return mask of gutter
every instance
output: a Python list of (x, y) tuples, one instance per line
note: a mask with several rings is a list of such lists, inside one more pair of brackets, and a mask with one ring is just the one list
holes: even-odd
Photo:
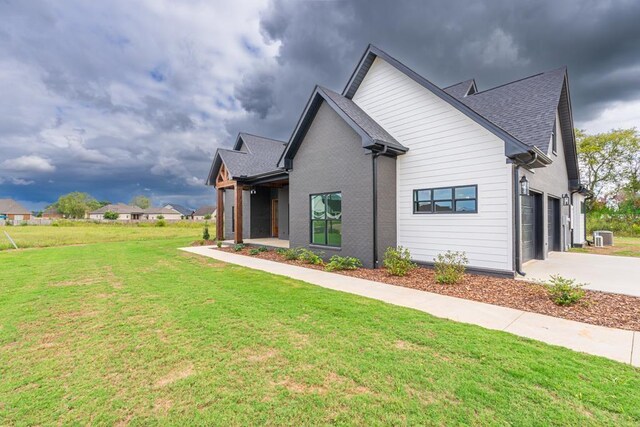
[(377, 181), (377, 158), (381, 155), (385, 155), (389, 149), (386, 143), (381, 151), (376, 151), (372, 150), (372, 183), (373, 191), (372, 198), (373, 234), (372, 233), (373, 241), (373, 268), (376, 269), (379, 263), (378, 256), (378, 250), (377, 237), (378, 233), (377, 206), (377, 189), (378, 185)]

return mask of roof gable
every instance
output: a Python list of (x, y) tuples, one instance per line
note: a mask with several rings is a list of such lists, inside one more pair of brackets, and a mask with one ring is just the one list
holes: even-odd
[(476, 86), (475, 79), (471, 79), (447, 87), (442, 89), (447, 93), (452, 96), (458, 99), (462, 98), (466, 96), (471, 95), (477, 92), (477, 88)]
[(214, 185), (216, 176), (223, 162), (232, 177), (234, 179), (240, 178), (245, 179), (282, 171), (276, 166), (285, 146), (285, 142), (246, 133), (240, 133), (237, 138), (235, 143), (233, 149), (217, 149), (207, 180), (207, 185)]
[(10, 214), (27, 215), (32, 213), (29, 211), (16, 201), (12, 199), (0, 199), (0, 214)]
[(344, 96), (351, 99), (355, 94), (363, 80), (376, 58), (380, 58), (391, 65), (428, 90), (494, 134), (501, 139), (505, 141), (505, 155), (509, 157), (529, 152), (531, 148), (519, 140), (508, 132), (486, 118), (456, 98), (432, 83), (383, 51), (372, 45), (369, 45), (352, 75), (343, 92)]
[(386, 150), (390, 154), (399, 154), (409, 150), (401, 144), (357, 105), (352, 100), (326, 88), (316, 86), (313, 91), (290, 139), (278, 163), (281, 168), (291, 169), (292, 161), (320, 106), (324, 101), (331, 108), (361, 137), (363, 148), (373, 149), (377, 147), (382, 150)]

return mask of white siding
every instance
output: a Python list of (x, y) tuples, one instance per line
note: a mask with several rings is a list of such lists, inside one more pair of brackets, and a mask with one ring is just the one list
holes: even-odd
[[(503, 141), (450, 105), (381, 59), (377, 57), (353, 98), (357, 104), (401, 143), (410, 150), (397, 158), (397, 244), (409, 248), (415, 260), (429, 262), (439, 253), (449, 250), (466, 252), (471, 266), (496, 270), (512, 271), (512, 219), (511, 166), (506, 163)], [(466, 185), (478, 184), (478, 214), (412, 214), (413, 189)]]

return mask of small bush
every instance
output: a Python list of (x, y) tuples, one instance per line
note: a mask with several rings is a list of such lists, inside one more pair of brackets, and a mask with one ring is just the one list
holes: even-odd
[(329, 263), (326, 264), (325, 269), (328, 271), (353, 270), (362, 267), (362, 263), (358, 258), (352, 257), (344, 257), (336, 255), (333, 255), (330, 259)]
[(23, 221), (19, 224), (22, 226), (28, 226), (28, 222), (24, 221)]
[(297, 249), (293, 248), (283, 249), (285, 248), (281, 248), (277, 250), (277, 253), (282, 256), (287, 260), (297, 260), (299, 256), (299, 252)]
[(104, 213), (103, 218), (109, 220), (116, 220), (119, 218), (119, 214), (116, 212), (108, 211)]
[(239, 244), (235, 244), (233, 248), (234, 248), (234, 251), (238, 252), (243, 250), (245, 247), (245, 245), (241, 243)]
[(258, 255), (261, 251), (257, 248), (251, 248), (248, 252), (249, 255), (253, 256)]
[(398, 246), (397, 248), (390, 247), (386, 249), (383, 260), (383, 264), (391, 275), (398, 276), (405, 276), (410, 271), (418, 267), (417, 265), (411, 261), (410, 251), (402, 246)]
[(204, 240), (210, 240), (210, 236), (208, 224), (206, 223), (205, 223), (203, 231), (203, 235), (202, 236)]
[(222, 247), (222, 241), (218, 240), (216, 243), (217, 247), (220, 248)]
[(298, 251), (298, 260), (308, 264), (318, 265), (322, 265), (323, 261), (320, 255), (321, 255), (305, 248), (299, 248)]
[(265, 246), (261, 246), (257, 248), (259, 252), (267, 252), (268, 250), (269, 249)]
[(167, 226), (167, 222), (163, 219), (158, 219), (155, 224), (156, 227), (165, 227)]
[(211, 220), (212, 217), (211, 214), (206, 214), (204, 217), (205, 220)]
[(568, 279), (558, 275), (551, 276), (551, 278), (546, 286), (551, 300), (556, 304), (562, 306), (569, 306), (578, 302), (584, 298), (585, 292), (582, 288), (586, 284), (576, 284), (574, 279)]
[(436, 281), (442, 284), (454, 284), (459, 282), (462, 278), (464, 274), (468, 260), (465, 252), (459, 252), (447, 251), (443, 254), (439, 254), (436, 256), (434, 265)]
[(157, 219), (160, 220), (164, 219), (164, 215), (159, 215), (158, 214)]

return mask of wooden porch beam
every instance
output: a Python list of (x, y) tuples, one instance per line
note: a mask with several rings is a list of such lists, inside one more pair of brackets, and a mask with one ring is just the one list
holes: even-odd
[(235, 188), (235, 231), (234, 242), (237, 244), (243, 243), (243, 232), (242, 228), (243, 210), (242, 202), (243, 196), (243, 187), (236, 183)]
[(235, 187), (236, 183), (236, 181), (232, 180), (224, 180), (226, 181), (221, 181), (217, 182), (215, 186), (216, 188), (220, 188)]
[(224, 192), (223, 188), (217, 188), (217, 198), (216, 221), (216, 240), (220, 241), (224, 240), (224, 220), (223, 222), (224, 214)]

